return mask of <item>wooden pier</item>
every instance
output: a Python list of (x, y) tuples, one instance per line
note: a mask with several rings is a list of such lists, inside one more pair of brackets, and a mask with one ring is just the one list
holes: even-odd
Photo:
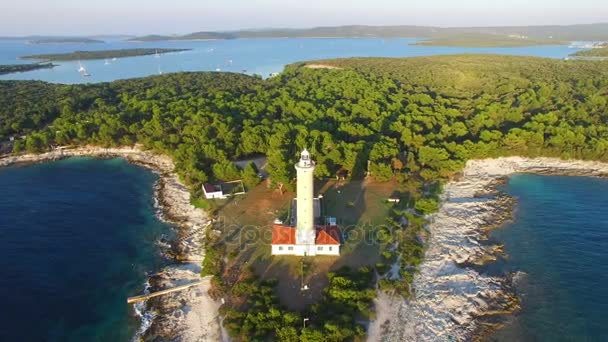
[(191, 287), (199, 285), (203, 282), (201, 281), (197, 281), (195, 282), (183, 285), (168, 289), (166, 289), (151, 293), (143, 295), (135, 296), (127, 298), (127, 303), (130, 304), (142, 301), (151, 298), (170, 293), (179, 291), (184, 290)]

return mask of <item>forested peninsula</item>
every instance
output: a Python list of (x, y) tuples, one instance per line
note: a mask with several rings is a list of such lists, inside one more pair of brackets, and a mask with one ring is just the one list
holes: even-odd
[(593, 58), (608, 58), (608, 46), (605, 45), (605, 47), (591, 49), (579, 51), (573, 54), (570, 55), (574, 57)]
[(526, 36), (511, 35), (477, 34), (464, 34), (462, 35), (450, 35), (442, 36), (420, 41), (410, 45), (431, 46), (471, 47), (516, 47), (527, 46), (550, 45), (563, 45), (568, 43), (550, 38), (530, 38)]
[(51, 63), (32, 63), (30, 64), (16, 64), (0, 65), (0, 75), (14, 73), (19, 72), (23, 72), (41, 69), (53, 68), (55, 65)]
[(29, 40), (28, 43), (33, 44), (93, 44), (104, 43), (104, 41), (96, 39), (89, 38), (83, 37), (53, 37), (51, 38), (44, 38)]
[[(205, 274), (219, 275), (214, 278), (214, 295), (231, 299), (221, 309), (228, 332), (237, 340), (324, 341), (353, 340), (366, 334), (362, 322), (371, 317), (376, 281), (381, 289), (409, 296), (411, 281), (424, 255), (424, 215), (437, 210), (440, 185), (463, 168), (467, 160), (502, 156), (553, 157), (608, 161), (608, 61), (569, 61), (529, 57), (485, 55), (458, 55), (408, 58), (351, 58), (292, 64), (279, 76), (265, 80), (236, 73), (180, 73), (88, 85), (60, 85), (34, 81), (0, 81), (0, 141), (23, 135), (27, 138), (15, 140), (13, 153), (45, 151), (59, 145), (127, 146), (139, 143), (150, 150), (171, 156), (182, 180), (196, 190), (208, 180), (230, 180), (241, 175), (232, 160), (257, 154), (267, 155), (270, 186), (292, 188), (298, 152), (305, 147), (313, 151), (317, 164), (315, 175), (320, 178), (334, 177), (338, 170), (348, 170), (350, 178), (361, 178), (368, 170), (375, 182), (395, 181), (408, 199), (391, 213), (377, 238), (381, 262), (355, 270), (341, 269), (329, 274), (327, 288), (321, 300), (299, 311), (288, 310), (273, 292), (276, 280), (262, 279), (248, 270), (225, 269), (228, 258), (249, 258), (210, 237), (203, 266)], [(385, 277), (389, 264), (398, 266), (397, 277)], [(303, 330), (302, 317), (317, 317)], [(405, 228), (395, 218), (407, 216), (409, 223)]]
[(76, 51), (68, 53), (49, 54), (29, 55), (20, 57), (20, 59), (33, 59), (55, 61), (91, 60), (94, 59), (121, 58), (139, 56), (161, 54), (176, 52), (187, 51), (191, 49), (150, 48), (137, 48), (133, 49), (102, 50), (96, 51)]

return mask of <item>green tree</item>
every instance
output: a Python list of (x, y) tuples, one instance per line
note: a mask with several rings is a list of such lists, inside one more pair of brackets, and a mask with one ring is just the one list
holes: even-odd
[(226, 181), (236, 180), (236, 179), (240, 178), (241, 174), (236, 165), (228, 160), (223, 160), (213, 164), (212, 168), (213, 172), (215, 178)]
[(421, 213), (426, 215), (434, 212), (438, 210), (438, 201), (432, 198), (424, 198), (418, 200), (415, 205), (415, 209)]
[(261, 181), (259, 176), (258, 175), (258, 171), (256, 165), (252, 162), (247, 164), (243, 170), (242, 169), (241, 175), (243, 182), (248, 189), (252, 189), (257, 186), (260, 182)]

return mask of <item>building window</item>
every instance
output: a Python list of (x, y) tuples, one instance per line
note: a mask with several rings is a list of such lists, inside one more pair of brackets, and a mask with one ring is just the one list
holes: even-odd
[(323, 249), (323, 247), (322, 246), (318, 246), (317, 249), (318, 251), (322, 251)]
[(332, 249), (332, 246), (330, 246), (328, 247), (329, 251), (332, 251), (333, 247)]
[(282, 251), (283, 249), (282, 245), (281, 247), (280, 245), (278, 248), (279, 251)]
[(289, 246), (291, 247), (288, 247), (288, 251), (293, 251), (293, 247)]

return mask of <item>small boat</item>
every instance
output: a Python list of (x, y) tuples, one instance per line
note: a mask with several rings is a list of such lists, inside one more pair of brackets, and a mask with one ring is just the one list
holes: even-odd
[(118, 59), (116, 58), (112, 58), (112, 61), (116, 61)]
[(164, 73), (162, 71), (159, 64), (158, 67), (158, 74), (161, 75)]
[(155, 58), (160, 58), (160, 53), (159, 55), (157, 48), (155, 51), (155, 56), (154, 54)]
[(83, 66), (80, 61), (78, 61), (79, 65), (79, 67), (78, 72), (82, 73), (86, 72), (86, 70)]
[(91, 76), (91, 75), (81, 63), (79, 60), (79, 67), (78, 71), (82, 76), (87, 77)]
[(110, 63), (111, 62), (107, 59), (105, 59), (104, 65), (109, 65)]

